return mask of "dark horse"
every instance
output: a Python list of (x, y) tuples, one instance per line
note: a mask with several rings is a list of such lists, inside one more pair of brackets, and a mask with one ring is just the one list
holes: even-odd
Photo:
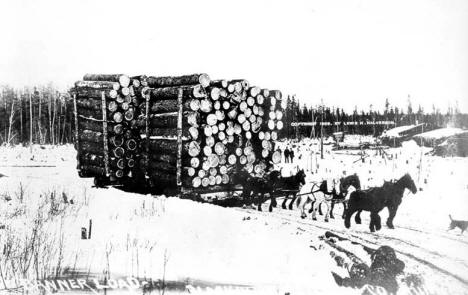
[(306, 175), (303, 169), (300, 169), (295, 175), (287, 177), (280, 177), (275, 185), (276, 187), (274, 194), (278, 195), (278, 197), (287, 194), (282, 204), (282, 208), (286, 210), (286, 203), (288, 199), (288, 196), (293, 196), (290, 204), (289, 205), (289, 209), (292, 210), (292, 205), (301, 187), (305, 182)]
[(276, 184), (278, 180), (281, 176), (279, 171), (272, 171), (266, 174), (262, 177), (253, 176), (245, 170), (241, 170), (240, 172), (234, 175), (233, 182), (237, 183), (242, 184), (243, 190), (241, 195), (244, 203), (256, 203), (259, 211), (262, 211), (261, 205), (265, 200), (265, 195), (268, 194), (271, 200), (270, 211), (272, 211), (272, 207), (276, 207), (276, 201), (273, 197), (273, 192)]
[(371, 212), (371, 219), (369, 227), (371, 232), (381, 229), (381, 220), (378, 213), (387, 206), (389, 211), (389, 216), (386, 223), (389, 228), (394, 228), (393, 223), (398, 208), (402, 201), (403, 194), (405, 189), (409, 189), (414, 195), (417, 191), (416, 185), (409, 174), (406, 174), (395, 182), (387, 182), (381, 187), (376, 187), (365, 190), (360, 190), (352, 192), (348, 203), (348, 209), (346, 210), (345, 223), (346, 228), (350, 228), (350, 219), (355, 212), (362, 210)]
[(305, 173), (303, 170), (299, 170), (296, 175), (288, 177), (282, 177), (280, 171), (274, 170), (262, 177), (257, 177), (250, 175), (247, 171), (242, 171), (236, 175), (234, 181), (243, 185), (243, 189), (242, 196), (245, 202), (249, 202), (253, 201), (257, 206), (258, 210), (262, 212), (261, 205), (267, 200), (266, 196), (268, 193), (270, 200), (269, 211), (272, 212), (273, 208), (277, 206), (276, 198), (282, 196), (285, 191), (291, 193), (295, 196), (299, 190), (301, 185), (305, 185)]

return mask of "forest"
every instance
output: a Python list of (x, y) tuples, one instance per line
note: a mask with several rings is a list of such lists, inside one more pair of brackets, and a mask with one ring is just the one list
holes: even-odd
[[(346, 112), (338, 106), (328, 106), (323, 104), (312, 106), (303, 103), (293, 95), (289, 95), (285, 98), (285, 106), (283, 118), (284, 127), (279, 134), (280, 138), (289, 138), (319, 136), (323, 129), (324, 135), (330, 135), (334, 132), (343, 131), (352, 134), (380, 135), (384, 130), (397, 126), (425, 123), (428, 130), (436, 128), (450, 126), (468, 129), (468, 114), (461, 113), (457, 104), (442, 111), (434, 106), (431, 110), (424, 110), (421, 106), (413, 107), (409, 98), (406, 106), (394, 106), (386, 99), (383, 105), (383, 111), (378, 110), (379, 106), (370, 106), (366, 110), (355, 108), (352, 113)], [(73, 142), (73, 101), (70, 90), (66, 92), (60, 91), (52, 84), (17, 89), (7, 85), (0, 86), (0, 145), (32, 144), (46, 144), (59, 145)], [(292, 126), (292, 122), (315, 122), (315, 127), (309, 126)], [(372, 124), (372, 122), (387, 122), (388, 120), (394, 124)], [(320, 122), (325, 122), (322, 127)]]

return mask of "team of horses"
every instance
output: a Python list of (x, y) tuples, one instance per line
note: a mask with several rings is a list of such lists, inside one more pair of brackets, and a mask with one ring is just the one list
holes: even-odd
[[(381, 220), (379, 214), (385, 207), (389, 210), (389, 216), (386, 223), (389, 229), (394, 229), (393, 221), (406, 189), (410, 190), (414, 194), (418, 191), (412, 177), (407, 173), (397, 180), (385, 181), (382, 186), (365, 189), (361, 189), (361, 183), (358, 176), (354, 174), (335, 180), (324, 180), (319, 183), (313, 183), (311, 191), (299, 193), (306, 182), (306, 172), (298, 169), (297, 173), (288, 177), (283, 177), (280, 171), (275, 170), (262, 177), (255, 177), (246, 172), (242, 172), (236, 176), (238, 182), (243, 183), (243, 189), (242, 196), (245, 202), (250, 202), (256, 204), (258, 211), (262, 210), (261, 206), (266, 200), (270, 199), (269, 211), (271, 212), (277, 205), (277, 198), (284, 197), (282, 209), (293, 209), (294, 203), (300, 210), (302, 219), (307, 217), (305, 206), (311, 205), (308, 212), (312, 214), (312, 219), (317, 220), (317, 212), (322, 213), (321, 206), (326, 205), (325, 218), (326, 223), (330, 218), (334, 218), (333, 211), (336, 204), (343, 204), (343, 217), (346, 228), (351, 228), (351, 217), (356, 213), (355, 220), (356, 224), (361, 224), (361, 211), (370, 211), (370, 221), (369, 228), (371, 232), (381, 229)], [(290, 200), (289, 205), (286, 203)]]

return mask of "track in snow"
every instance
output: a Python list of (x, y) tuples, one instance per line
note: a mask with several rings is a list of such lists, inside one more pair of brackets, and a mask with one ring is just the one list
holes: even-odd
[[(299, 215), (299, 210), (287, 210), (275, 208), (273, 212), (268, 212), (268, 202), (263, 207), (261, 212), (251, 209), (236, 209), (239, 210), (245, 210), (254, 215), (260, 215), (269, 218), (274, 218), (286, 221), (290, 223), (300, 225), (302, 231), (315, 235), (322, 235), (327, 231), (332, 231), (341, 235), (347, 238), (352, 242), (373, 248), (377, 248), (383, 245), (391, 246), (397, 253), (401, 255), (407, 265), (406, 271), (421, 267), (422, 266), (426, 269), (422, 275), (427, 278), (431, 278), (438, 273), (455, 281), (464, 289), (468, 288), (468, 263), (460, 257), (456, 257), (445, 248), (437, 249), (428, 246), (433, 243), (428, 242), (417, 245), (415, 241), (423, 241), (429, 239), (441, 241), (466, 248), (467, 242), (463, 240), (452, 237), (447, 234), (439, 232), (430, 232), (414, 228), (395, 225), (395, 229), (391, 230), (384, 227), (379, 231), (375, 233), (368, 232), (367, 221), (364, 217), (362, 224), (366, 226), (366, 230), (357, 229), (357, 225), (353, 224), (351, 229), (345, 229), (343, 220), (340, 217), (332, 220), (328, 223), (322, 221), (320, 215), (318, 221), (311, 220), (310, 213), (307, 219), (301, 219)], [(426, 271), (434, 272), (433, 274), (427, 273)]]

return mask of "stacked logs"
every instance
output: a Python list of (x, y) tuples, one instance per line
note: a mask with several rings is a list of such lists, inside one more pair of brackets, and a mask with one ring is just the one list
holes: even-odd
[[(191, 188), (220, 186), (232, 184), (232, 175), (246, 169), (248, 173), (261, 176), (275, 163), (279, 163), (281, 156), (279, 151), (274, 151), (274, 142), (278, 136), (278, 131), (282, 129), (281, 92), (277, 90), (269, 90), (250, 85), (246, 80), (212, 80), (205, 74), (195, 74), (177, 77), (153, 77), (141, 76), (128, 78), (128, 83), (121, 83), (122, 75), (86, 75), (84, 79), (76, 84), (77, 93), (78, 119), (88, 122), (86, 126), (79, 124), (79, 154), (101, 157), (94, 162), (86, 160), (84, 156), (80, 156), (80, 166), (82, 171), (89, 171), (88, 166), (102, 167), (102, 154), (96, 154), (94, 147), (85, 143), (96, 134), (97, 140), (92, 142), (102, 146), (104, 137), (102, 122), (90, 124), (83, 116), (103, 117), (98, 104), (94, 99), (94, 89), (90, 85), (105, 83), (108, 99), (107, 104), (115, 102), (107, 117), (109, 137), (109, 164), (113, 176), (117, 170), (123, 172), (122, 177), (133, 177), (138, 174), (144, 175), (149, 185), (153, 187), (169, 187), (182, 186)], [(133, 109), (133, 116), (127, 120), (126, 116), (121, 120), (115, 114), (123, 111), (122, 104), (129, 99), (129, 109)], [(137, 162), (138, 171), (128, 170), (125, 161), (119, 163), (119, 159), (127, 159), (127, 155)], [(123, 143), (112, 138), (123, 133)], [(132, 140), (132, 150), (127, 149), (126, 140)], [(116, 126), (121, 126), (120, 133), (115, 132)], [(122, 148), (116, 155), (115, 148)], [(91, 125), (96, 125), (96, 129), (90, 129)], [(88, 132), (97, 132), (89, 136)], [(120, 105), (117, 98), (123, 101)], [(91, 104), (92, 108), (84, 108)]]
[(107, 178), (111, 181), (123, 181), (127, 179), (132, 179), (137, 171), (136, 167), (138, 136), (136, 125), (136, 110), (141, 98), (140, 91), (141, 85), (138, 79), (132, 79), (125, 75), (97, 75), (89, 74), (84, 76), (83, 81), (76, 82), (73, 91), (75, 98), (76, 147), (79, 152), (77, 157), (79, 174), (84, 177), (91, 176), (102, 178)]

